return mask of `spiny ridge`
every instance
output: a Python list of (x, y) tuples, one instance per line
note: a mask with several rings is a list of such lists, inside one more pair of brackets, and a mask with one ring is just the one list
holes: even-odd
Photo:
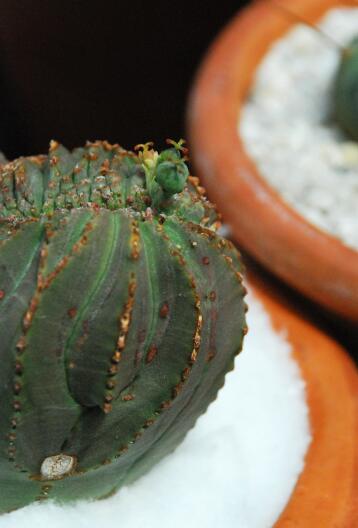
[(116, 144), (111, 144), (106, 141), (87, 142), (85, 146), (70, 151), (56, 141), (51, 141), (48, 154), (28, 157), (22, 157), (0, 165), (0, 218), (16, 224), (29, 218), (50, 217), (58, 210), (71, 210), (75, 208), (105, 208), (112, 211), (127, 208), (136, 215), (145, 219), (152, 215), (176, 215), (210, 226), (219, 220), (215, 207), (205, 198), (205, 191), (199, 184), (198, 179), (190, 176), (186, 161), (187, 150), (183, 145), (183, 140), (176, 142), (168, 139), (169, 147), (159, 152), (153, 149), (151, 143), (137, 145), (134, 151), (128, 151)]

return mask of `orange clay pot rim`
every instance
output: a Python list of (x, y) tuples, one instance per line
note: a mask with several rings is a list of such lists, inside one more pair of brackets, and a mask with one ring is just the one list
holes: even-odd
[(358, 445), (356, 439), (358, 435), (358, 372), (353, 362), (340, 345), (302, 318), (266, 284), (257, 276), (249, 275), (248, 285), (253, 294), (264, 306), (276, 331), (285, 331), (292, 348), (293, 357), (298, 365), (306, 385), (306, 394), (312, 440), (305, 455), (305, 464), (303, 470), (299, 476), (290, 498), (275, 524), (273, 528), (316, 528), (320, 526), (326, 528), (358, 526)]
[[(314, 283), (312, 288), (289, 273), (290, 265), (285, 272), (274, 270), (293, 285), (322, 304), (353, 320), (358, 320), (358, 309), (354, 308), (355, 300), (354, 294), (347, 294), (352, 283), (358, 284), (358, 251), (347, 245), (338, 238), (314, 225), (286, 202), (274, 188), (261, 175), (255, 163), (246, 152), (238, 132), (239, 112), (252, 83), (252, 74), (245, 81), (245, 90), (239, 83), (239, 67), (245, 71), (245, 53), (253, 49), (252, 41), (259, 42), (257, 35), (253, 37), (255, 26), (260, 31), (267, 32), (265, 15), (271, 15), (275, 9), (275, 17), (281, 17), (281, 24), (286, 27), (270, 39), (260, 55), (258, 63), (265, 55), (270, 44), (284, 35), (298, 20), (291, 18), (276, 6), (272, 0), (259, 0), (239, 12), (216, 39), (201, 66), (189, 100), (187, 117), (197, 163), (205, 168), (201, 172), (206, 175), (206, 184), (210, 197), (215, 169), (220, 175), (218, 182), (223, 188), (221, 192), (222, 199), (217, 201), (233, 230), (239, 232), (238, 221), (235, 217), (237, 206), (231, 196), (238, 196), (237, 186), (242, 185), (249, 190), (254, 207), (249, 209), (257, 212), (258, 221), (268, 217), (267, 211), (261, 214), (260, 208), (270, 206), (270, 223), (265, 225), (263, 231), (268, 239), (276, 240), (271, 252), (277, 256), (278, 242), (283, 248), (290, 237), (297, 237), (295, 255), (298, 262), (305, 253), (303, 268), (309, 274), (308, 257), (318, 266), (323, 263), (319, 256), (324, 253), (326, 257), (325, 264), (331, 276), (342, 282), (333, 293), (323, 284)], [(304, 1), (279, 0), (289, 9), (289, 5), (302, 6), (311, 12), (310, 20), (317, 20), (330, 8), (340, 6), (358, 6), (354, 0), (318, 0)], [(262, 250), (253, 246), (248, 250), (262, 261)], [(220, 160), (225, 157), (227, 170), (220, 170)], [(245, 237), (244, 229), (237, 237)], [(287, 225), (292, 229), (289, 236)], [(248, 211), (248, 202), (244, 205)], [(258, 67), (256, 62), (253, 71)], [(312, 17), (313, 6), (315, 10)]]

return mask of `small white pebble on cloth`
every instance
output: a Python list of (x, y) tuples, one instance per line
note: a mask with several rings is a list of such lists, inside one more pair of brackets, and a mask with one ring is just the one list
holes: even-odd
[[(248, 153), (255, 162), (261, 175), (280, 193), (285, 200), (315, 226), (339, 239), (348, 246), (358, 250), (358, 144), (348, 139), (335, 123), (332, 114), (332, 90), (340, 56), (340, 48), (332, 43), (318, 31), (302, 24), (295, 24), (293, 28), (271, 46), (258, 67), (249, 98), (241, 110), (238, 128)], [(358, 7), (330, 9), (318, 25), (325, 34), (341, 45), (346, 45), (353, 37), (358, 35)]]
[(247, 301), (249, 305), (248, 320), (250, 331), (245, 339), (244, 350), (236, 359), (235, 370), (229, 373), (216, 401), (210, 405), (207, 413), (201, 417), (180, 446), (147, 474), (130, 486), (124, 488), (108, 499), (90, 502), (80, 501), (74, 504), (61, 506), (51, 502), (35, 504), (0, 517), (0, 528), (49, 528), (98, 528), (103, 526), (125, 528), (228, 528), (271, 528), (287, 503), (304, 464), (304, 457), (310, 442), (308, 411), (305, 398), (305, 386), (296, 363), (291, 356), (291, 347), (284, 334), (273, 330), (269, 316), (259, 301), (249, 292)]

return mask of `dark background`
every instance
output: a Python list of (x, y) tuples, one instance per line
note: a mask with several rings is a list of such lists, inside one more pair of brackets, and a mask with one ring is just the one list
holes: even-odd
[[(82, 144), (88, 139), (107, 139), (129, 148), (138, 143), (153, 140), (160, 147), (168, 136), (175, 139), (185, 136), (185, 109), (188, 93), (197, 68), (206, 50), (219, 31), (238, 10), (249, 2), (228, 0), (212, 3), (182, 0), (170, 1), (156, 0), (149, 2), (134, 0), (130, 1), (34, 0), (1, 0), (0, 25), (0, 147), (10, 159), (25, 154), (46, 152), (50, 138), (55, 138), (71, 148)], [(358, 342), (357, 329), (331, 315), (294, 293), (269, 275), (265, 275), (265, 279), (283, 292), (302, 314), (323, 328), (347, 347), (353, 355), (358, 354)], [(263, 274), (256, 264), (246, 259), (250, 268)]]
[(221, 28), (238, 9), (247, 2), (228, 0), (213, 2), (177, 0), (132, 1), (32, 0), (1, 0), (0, 27), (0, 97), (1, 107), (0, 148), (11, 158), (23, 154), (33, 154), (46, 151), (49, 139), (54, 138), (71, 147), (78, 146), (88, 139), (104, 139), (119, 143), (128, 148), (145, 141), (152, 140), (161, 145), (166, 137), (177, 138), (185, 135), (184, 120), (186, 98), (196, 69), (207, 47)]

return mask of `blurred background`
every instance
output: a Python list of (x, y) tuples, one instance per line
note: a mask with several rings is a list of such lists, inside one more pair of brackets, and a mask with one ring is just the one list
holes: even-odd
[[(0, 148), (9, 159), (19, 156), (46, 152), (50, 138), (55, 138), (70, 148), (83, 144), (86, 140), (103, 139), (119, 143), (126, 148), (132, 148), (135, 144), (151, 140), (161, 147), (167, 137), (177, 139), (185, 136), (185, 111), (188, 94), (197, 68), (211, 42), (232, 16), (249, 1), (222, 0), (218, 3), (182, 0), (174, 2), (159, 0), (153, 2), (110, 0), (104, 2), (77, 0), (1, 0), (0, 33)], [(300, 312), (337, 338), (355, 355), (358, 342), (357, 330), (333, 317), (297, 294), (264, 271), (246, 256), (249, 268), (254, 269), (279, 288), (298, 308)]]
[(205, 51), (219, 30), (246, 1), (223, 0), (219, 3), (157, 0), (153, 2), (110, 0), (102, 2), (91, 0), (50, 0), (2, 0), (0, 22), (0, 147), (10, 159), (19, 155), (46, 152), (49, 139), (55, 138), (70, 147), (78, 146), (88, 139), (106, 139), (129, 148), (140, 142), (152, 140), (161, 145), (166, 137), (177, 138), (185, 136), (184, 121), (186, 99), (196, 69)]

